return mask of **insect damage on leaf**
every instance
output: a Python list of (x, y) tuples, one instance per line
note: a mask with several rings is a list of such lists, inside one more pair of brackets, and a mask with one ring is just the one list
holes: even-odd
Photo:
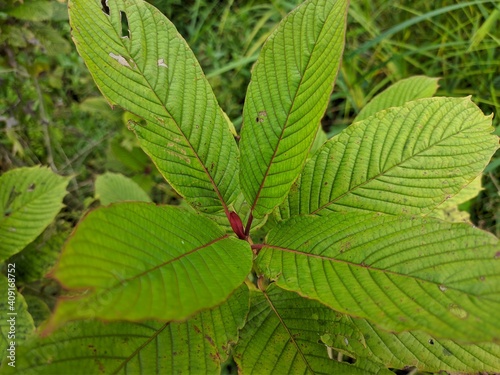
[(122, 65), (127, 67), (131, 67), (127, 60), (122, 56), (121, 55), (117, 55), (111, 52), (109, 54), (110, 58), (111, 57), (115, 60)]

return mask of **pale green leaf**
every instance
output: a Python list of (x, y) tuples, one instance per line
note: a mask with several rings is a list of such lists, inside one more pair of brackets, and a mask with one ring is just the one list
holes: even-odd
[(300, 178), (292, 188), (289, 197), (279, 209), (283, 219), (298, 214), (324, 214), (334, 211), (372, 211), (393, 214), (426, 214), (445, 200), (456, 194), (482, 171), (498, 147), (498, 137), (492, 134), (491, 116), (484, 116), (480, 109), (467, 98), (428, 98), (411, 102), (403, 106), (383, 111), (361, 122), (357, 122), (329, 141), (308, 161)]
[(240, 333), (240, 338), (235, 350), (234, 358), (242, 374), (315, 374), (393, 374), (380, 365), (364, 359), (358, 360), (355, 365), (337, 361), (337, 357), (331, 359), (332, 354), (320, 340), (321, 336), (326, 334), (338, 318), (336, 313), (318, 302), (302, 298), (295, 293), (284, 291), (271, 284), (265, 292), (255, 291), (251, 292), (251, 306), (247, 321), (243, 329)]
[(321, 148), (321, 147), (328, 139), (328, 137), (324, 130), (320, 127), (317, 133), (309, 153), (310, 156), (314, 154), (317, 150)]
[(338, 213), (325, 216), (301, 216), (293, 218), (271, 231), (257, 258), (257, 265), (264, 274), (285, 289), (297, 291), (302, 295), (318, 300), (343, 313), (366, 319), (377, 324), (383, 329), (398, 332), (409, 330), (422, 330), (437, 338), (450, 338), (467, 343), (500, 340), (500, 322), (492, 312), (500, 310), (500, 248), (498, 239), (492, 235), (462, 223), (448, 223), (436, 219), (361, 213)]
[(55, 332), (49, 337), (37, 338), (17, 348), (16, 368), (8, 369), (5, 362), (0, 370), (2, 374), (53, 375), (124, 374), (219, 374), (221, 365), (227, 358), (232, 343), (237, 342), (237, 330), (242, 326), (248, 310), (249, 293), (246, 285), (241, 285), (225, 303), (213, 309), (199, 313), (184, 323), (161, 323), (154, 321), (147, 321), (139, 323), (116, 322), (112, 323), (105, 323), (90, 321), (71, 323)]
[(11, 351), (12, 341), (14, 344), (14, 363), (17, 355), (16, 353), (17, 345), (21, 344), (33, 334), (35, 327), (33, 320), (27, 309), (27, 305), (23, 297), (17, 290), (15, 283), (15, 275), (18, 269), (7, 263), (7, 277), (0, 273), (0, 310), (2, 313), (2, 317), (0, 320), (0, 342), (1, 358), (11, 363), (12, 359), (6, 358), (5, 352), (8, 356), (12, 355)]
[(262, 216), (272, 211), (286, 196), (290, 187), (301, 171), (318, 129), (320, 120), (327, 106), (343, 51), (348, 0), (308, 0), (288, 15), (279, 25), (266, 42), (254, 67), (244, 106), (243, 125), (240, 144), (241, 150), (241, 167), (240, 182), (244, 195), (256, 216)]
[(439, 78), (434, 78), (423, 76), (414, 76), (399, 81), (377, 95), (365, 106), (361, 110), (353, 122), (361, 121), (371, 116), (377, 112), (393, 107), (398, 107), (403, 105), (408, 102), (418, 99), (432, 97), (437, 91)]
[(136, 202), (116, 204), (98, 209), (87, 215), (67, 242), (60, 260), (53, 274), (68, 290), (87, 290), (71, 299), (65, 298), (59, 300), (52, 322), (51, 327), (69, 320), (95, 317), (107, 320), (132, 320), (159, 319), (164, 321), (184, 319), (202, 309), (211, 307), (221, 303), (243, 282), (251, 270), (253, 254), (248, 243), (229, 236), (213, 222), (203, 216), (175, 207)]
[(460, 211), (457, 206), (472, 199), (478, 195), (483, 188), (481, 184), (482, 174), (481, 174), (457, 194), (444, 202), (429, 213), (429, 216), (435, 217), (443, 220), (455, 222), (465, 221), (464, 222), (469, 221), (469, 213), (465, 211)]
[(472, 199), (476, 197), (483, 189), (481, 181), (482, 179), (482, 174), (478, 176), (473, 180), (457, 194), (444, 202), (437, 208), (445, 208), (459, 205)]
[(356, 319), (343, 315), (335, 324), (327, 329), (328, 335), (322, 335), (325, 344), (352, 357), (365, 357), (382, 364), (386, 367), (403, 369), (409, 367), (415, 367), (420, 371), (436, 372), (445, 371), (449, 373), (471, 374), (500, 372), (500, 345), (492, 343), (484, 343), (476, 345), (459, 344), (449, 340), (438, 340), (429, 335), (419, 331), (403, 332), (399, 334), (395, 334), (381, 330), (374, 325), (363, 319)]
[(108, 172), (97, 177), (95, 183), (95, 193), (96, 199), (99, 199), (102, 205), (107, 205), (111, 203), (125, 201), (136, 201), (151, 202), (151, 199), (145, 191), (135, 182), (129, 178), (121, 174)]
[(98, 97), (89, 97), (82, 101), (78, 106), (79, 110), (80, 110), (98, 118), (102, 118), (107, 121), (113, 123), (118, 123), (121, 121), (122, 115), (119, 111), (114, 111), (109, 105), (105, 98), (100, 96)]
[[(70, 19), (75, 43), (100, 90), (112, 105), (118, 105), (145, 120), (130, 124), (139, 139), (141, 146), (151, 158), (170, 184), (197, 209), (209, 212), (225, 210), (238, 194), (238, 150), (233, 136), (229, 130), (227, 121), (195, 57), (172, 23), (156, 9), (143, 1), (110, 1), (106, 3), (109, 8), (109, 16), (103, 9), (102, 1), (96, 0), (75, 0), (70, 2)], [(128, 33), (122, 30), (122, 21), (126, 18), (128, 25)]]
[(47, 168), (39, 167), (14, 169), (0, 176), (0, 261), (4, 260), (21, 250), (38, 236), (53, 220), (63, 206), (62, 200), (66, 193), (66, 187), (70, 178), (57, 175)]

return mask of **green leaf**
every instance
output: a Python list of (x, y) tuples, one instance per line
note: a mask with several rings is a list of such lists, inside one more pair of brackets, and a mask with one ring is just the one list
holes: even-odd
[(317, 150), (321, 148), (321, 147), (328, 139), (328, 137), (324, 130), (320, 127), (320, 128), (317, 133), (309, 153), (309, 156), (313, 155)]
[(361, 110), (353, 122), (361, 121), (369, 117), (382, 110), (389, 109), (387, 108), (401, 106), (411, 101), (423, 98), (431, 97), (437, 92), (439, 78), (434, 78), (423, 76), (414, 76), (399, 81), (377, 95), (365, 106)]
[(151, 199), (145, 191), (135, 182), (129, 178), (121, 174), (107, 172), (107, 173), (97, 176), (95, 183), (95, 193), (96, 199), (99, 199), (102, 205), (107, 205), (111, 203), (125, 201), (136, 201), (151, 202)]
[(64, 298), (59, 300), (50, 328), (69, 320), (95, 317), (107, 320), (130, 320), (159, 319), (164, 321), (184, 319), (201, 310), (222, 303), (245, 279), (251, 270), (253, 254), (248, 243), (225, 234), (215, 223), (204, 217), (178, 208), (137, 202), (116, 204), (93, 211), (83, 220), (65, 246), (60, 260), (53, 274), (69, 290), (87, 289), (84, 293), (70, 299)]
[(480, 174), (498, 147), (498, 137), (491, 134), (491, 116), (484, 116), (480, 109), (467, 98), (462, 99), (448, 98), (429, 98), (411, 102), (403, 106), (380, 112), (364, 121), (353, 124), (337, 136), (329, 141), (308, 161), (300, 178), (291, 191), (287, 201), (279, 208), (282, 219), (299, 214), (324, 214), (334, 211), (372, 211), (393, 214), (426, 214), (446, 199), (453, 196)]
[(254, 67), (244, 106), (244, 123), (240, 140), (241, 156), (240, 182), (244, 195), (256, 216), (262, 216), (272, 211), (286, 196), (291, 185), (296, 179), (302, 169), (318, 129), (320, 120), (326, 109), (339, 66), (344, 45), (347, 6), (348, 0), (308, 0), (288, 15), (269, 38), (264, 46)]
[(41, 167), (34, 167), (30, 168), (20, 168), (9, 171), (0, 177), (0, 239), (0, 261), (4, 260), (21, 250), (38, 236), (53, 220), (63, 206), (62, 201), (66, 193), (66, 187), (70, 178), (57, 175), (47, 168)]
[(365, 357), (382, 364), (386, 367), (401, 369), (414, 366), (420, 371), (457, 373), (464, 374), (495, 373), (500, 371), (500, 345), (492, 343), (486, 343), (475, 345), (466, 345), (447, 340), (438, 340), (422, 332), (416, 331), (395, 334), (378, 329), (375, 325), (363, 319), (354, 319), (344, 315), (338, 321), (332, 328), (327, 330), (328, 334), (321, 337), (325, 340), (325, 344), (343, 353), (356, 358)]
[[(238, 194), (238, 150), (233, 136), (230, 131), (225, 117), (195, 57), (172, 23), (156, 9), (143, 1), (128, 1), (118, 0), (107, 3), (108, 9), (104, 9), (100, 0), (75, 0), (70, 2), (70, 21), (76, 46), (101, 91), (112, 105), (118, 105), (145, 120), (130, 124), (140, 141), (141, 146), (151, 158), (170, 184), (197, 209), (209, 212), (225, 210)], [(127, 19), (128, 30), (121, 22)]]
[(333, 374), (393, 374), (381, 366), (368, 360), (361, 359), (353, 365), (330, 358), (327, 347), (320, 341), (320, 337), (325, 334), (339, 315), (318, 302), (305, 299), (294, 293), (282, 290), (271, 284), (265, 292), (255, 291), (251, 292), (251, 309), (246, 323), (240, 334), (240, 338), (235, 350), (234, 357), (242, 374), (289, 374), (310, 373)]
[(161, 323), (154, 321), (147, 321), (139, 323), (116, 322), (108, 324), (94, 321), (88, 321), (72, 323), (55, 332), (49, 337), (35, 339), (17, 349), (16, 368), (8, 368), (4, 362), (0, 372), (4, 374), (50, 375), (59, 374), (87, 375), (92, 374), (171, 374), (175, 373), (210, 374), (220, 373), (221, 364), (227, 359), (231, 344), (237, 341), (237, 330), (243, 325), (248, 309), (249, 294), (246, 285), (241, 285), (225, 303), (208, 311), (201, 312), (184, 323)]
[(40, 298), (31, 294), (27, 294), (23, 296), (26, 302), (28, 307), (28, 311), (32, 318), (36, 327), (38, 327), (50, 317), (51, 313), (50, 309), (46, 303)]
[(11, 9), (7, 10), (7, 14), (15, 18), (26, 21), (43, 21), (50, 20), (59, 5), (55, 2), (44, 0), (33, 0), (23, 3), (22, 3)]
[(458, 206), (461, 204), (470, 200), (477, 196), (483, 188), (481, 184), (482, 174), (477, 177), (456, 195), (447, 200), (430, 212), (429, 216), (435, 217), (444, 220), (455, 222), (465, 221), (464, 222), (469, 221), (469, 213), (465, 211), (460, 211)]
[(114, 111), (109, 105), (105, 98), (101, 97), (89, 97), (83, 100), (78, 106), (79, 110), (80, 110), (94, 117), (101, 118), (111, 123), (120, 123), (122, 119), (122, 114), (118, 111)]
[(469, 343), (500, 340), (500, 322), (491, 312), (500, 310), (500, 248), (498, 238), (465, 224), (454, 224), (440, 221), (436, 219), (361, 213), (344, 213), (325, 216), (301, 216), (293, 218), (271, 231), (257, 259), (258, 268), (279, 286), (317, 300), (340, 312), (369, 320), (384, 329), (395, 332), (410, 330), (422, 330), (437, 338), (448, 338)]
[[(2, 297), (0, 301), (0, 311), (2, 311), (2, 319), (0, 319), (0, 349), (2, 353), (2, 357), (9, 362), (13, 359), (6, 358), (5, 352), (10, 356), (12, 341), (14, 344), (14, 352), (16, 352), (17, 346), (22, 343), (33, 334), (35, 327), (33, 320), (27, 309), (27, 305), (23, 297), (17, 290), (15, 283), (15, 277), (16, 267), (8, 264), (7, 269), (9, 273), (8, 278), (0, 273), (0, 294)], [(14, 353), (14, 362), (18, 354)]]
[(20, 252), (9, 258), (9, 262), (17, 264), (17, 282), (21, 284), (25, 284), (42, 279), (54, 266), (59, 256), (65, 240), (68, 238), (70, 231), (67, 225), (51, 225), (48, 229), (43, 232), (37, 239)]

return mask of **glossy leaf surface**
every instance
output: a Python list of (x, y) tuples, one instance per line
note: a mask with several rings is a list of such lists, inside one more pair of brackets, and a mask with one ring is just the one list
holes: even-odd
[(120, 174), (108, 172), (97, 177), (95, 183), (95, 195), (100, 201), (102, 205), (107, 205), (111, 203), (125, 201), (136, 201), (151, 202), (151, 199), (148, 195), (137, 183), (123, 175)]

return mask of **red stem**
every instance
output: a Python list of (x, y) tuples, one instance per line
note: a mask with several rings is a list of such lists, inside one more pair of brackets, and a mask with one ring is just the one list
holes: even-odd
[(245, 235), (248, 236), (249, 236), (249, 231), (250, 233), (251, 226), (253, 219), (253, 215), (254, 214), (250, 213), (247, 223), (247, 224), (245, 228)]

